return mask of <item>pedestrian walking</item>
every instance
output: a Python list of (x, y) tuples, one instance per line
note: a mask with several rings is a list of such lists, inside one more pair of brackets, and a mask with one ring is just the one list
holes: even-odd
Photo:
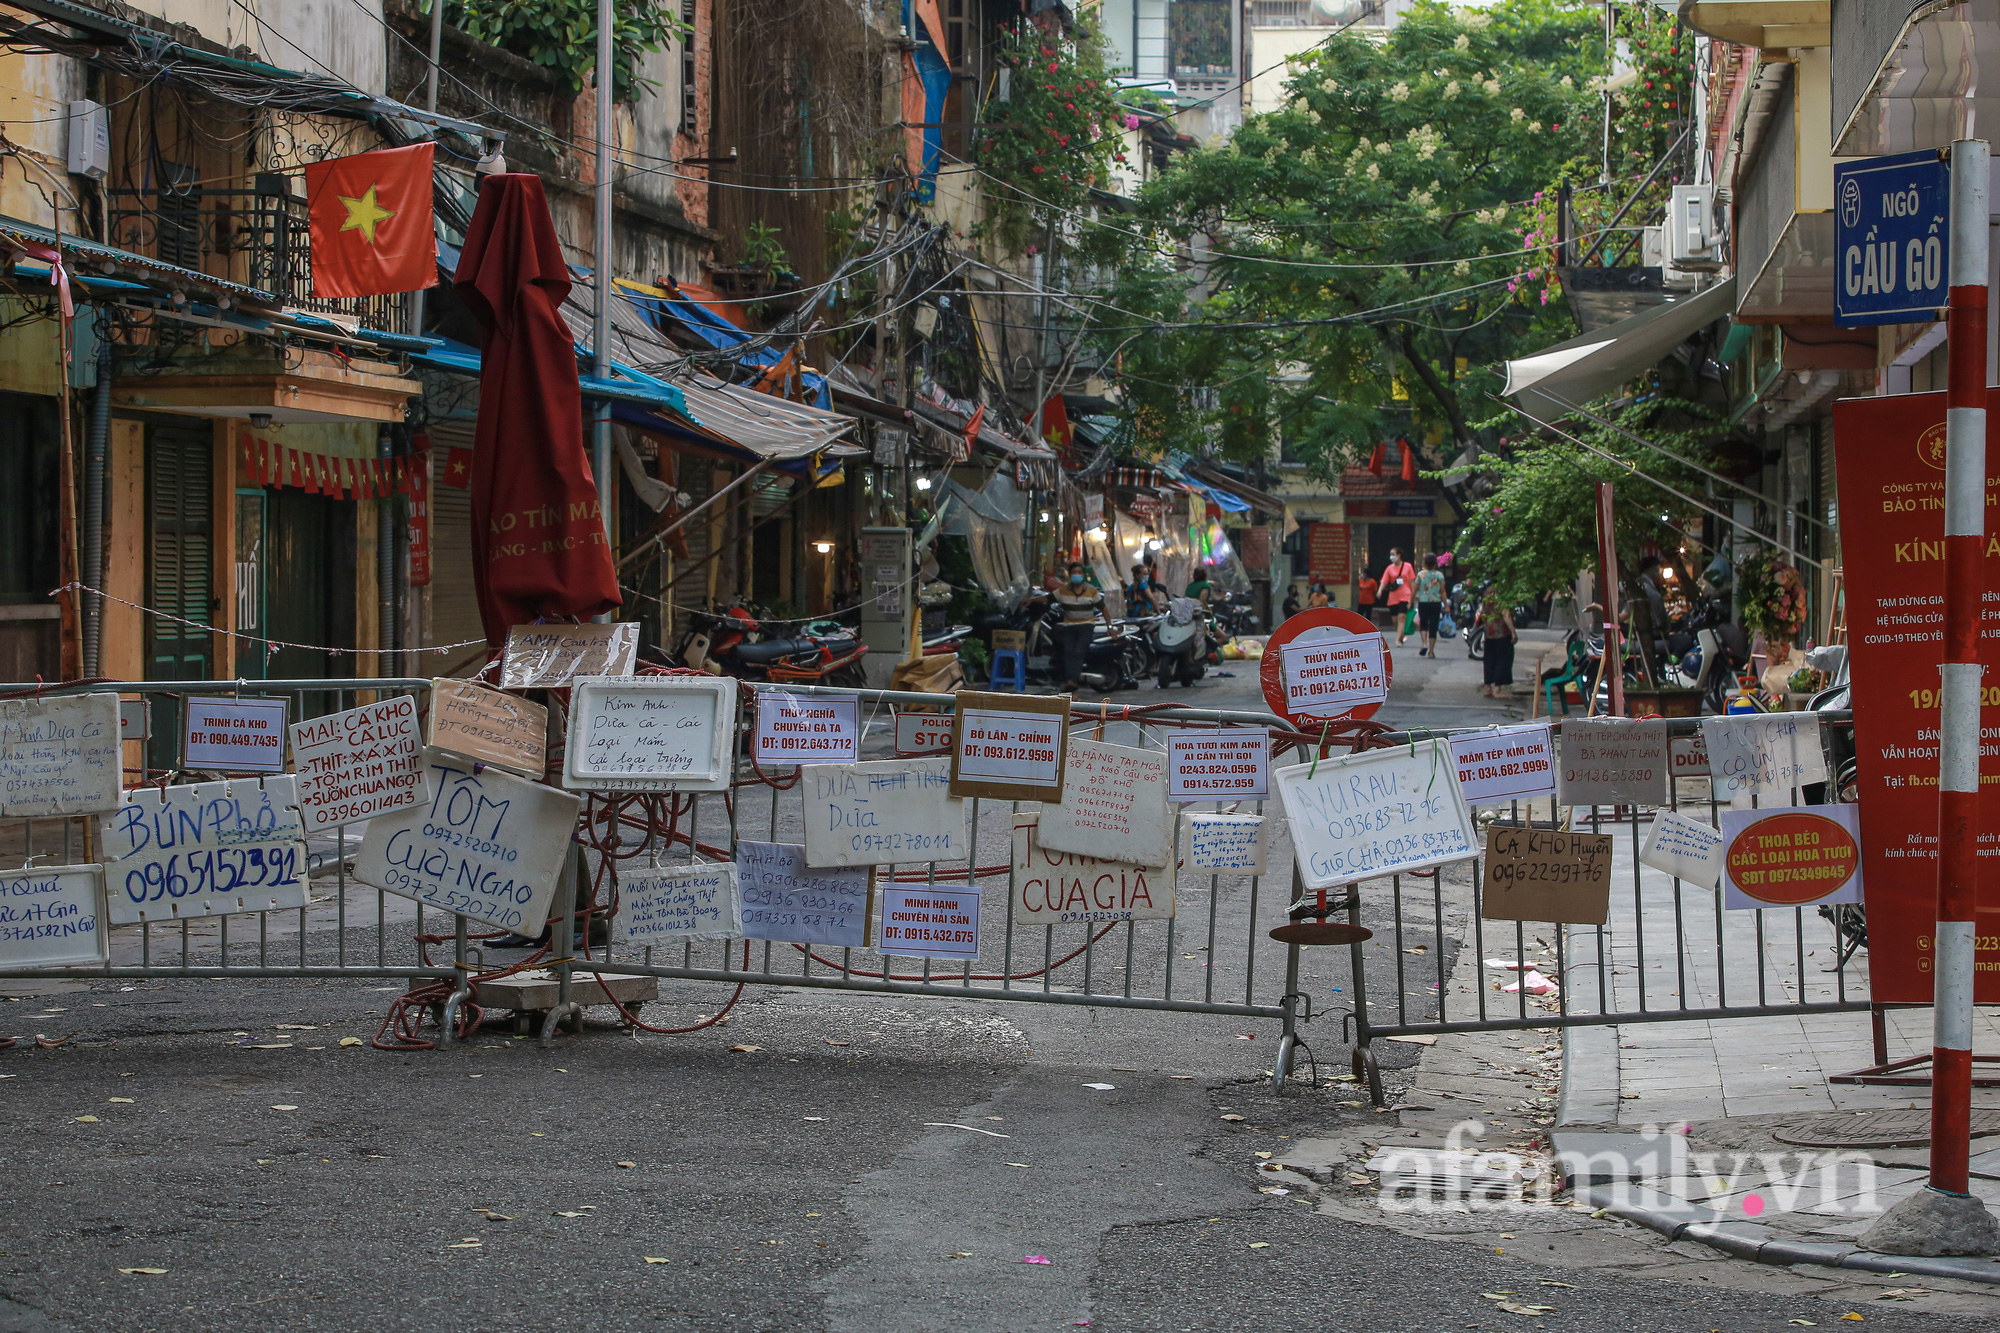
[(1415, 598), (1420, 634), (1419, 655), (1434, 657), (1446, 588), (1446, 582), (1435, 553), (1427, 553), (1424, 558), (1424, 567), (1415, 579)]
[(1087, 582), (1084, 564), (1073, 561), (1068, 567), (1067, 583), (1053, 595), (1061, 617), (1058, 632), (1058, 645), (1061, 655), (1060, 673), (1065, 691), (1074, 692), (1079, 688), (1096, 622), (1101, 618), (1107, 627), (1116, 631), (1110, 620), (1102, 591)]
[(1356, 610), (1363, 615), (1372, 618), (1378, 595), (1378, 583), (1375, 577), (1369, 574), (1364, 567), (1357, 587)]
[(1484, 682), (1481, 694), (1491, 698), (1505, 697), (1505, 691), (1511, 688), (1514, 652), (1518, 634), (1510, 609), (1489, 592), (1482, 603), (1478, 615), (1478, 631), (1484, 635)]
[(1389, 554), (1389, 562), (1382, 575), (1378, 587), (1378, 598), (1396, 620), (1398, 647), (1404, 642), (1411, 629), (1410, 616), (1415, 591), (1416, 569), (1404, 559), (1399, 548), (1392, 548)]

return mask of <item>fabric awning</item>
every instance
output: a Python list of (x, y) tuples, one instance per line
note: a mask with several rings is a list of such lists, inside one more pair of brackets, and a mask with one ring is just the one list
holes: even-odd
[(1558, 344), (1532, 356), (1507, 362), (1504, 396), (1515, 399), (1525, 410), (1538, 414), (1558, 414), (1601, 397), (1660, 361), (1682, 342), (1713, 321), (1734, 312), (1737, 280), (1733, 277), (1709, 289)]
[(1285, 507), (1284, 501), (1220, 470), (1198, 463), (1191, 463), (1185, 469), (1187, 474), (1229, 494), (1249, 502), (1249, 505), (1273, 515), (1283, 514)]

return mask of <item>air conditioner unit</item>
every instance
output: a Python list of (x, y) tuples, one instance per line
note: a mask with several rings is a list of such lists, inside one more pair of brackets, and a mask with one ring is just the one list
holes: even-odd
[(88, 99), (69, 102), (68, 116), (67, 170), (73, 174), (84, 175), (101, 182), (109, 173), (109, 111), (100, 104)]
[(1665, 224), (1645, 227), (1641, 231), (1640, 262), (1643, 267), (1657, 270), (1661, 273), (1663, 287), (1677, 291), (1693, 290), (1698, 277), (1691, 271), (1676, 268), (1668, 262), (1668, 228)]
[(1722, 267), (1721, 240), (1713, 218), (1714, 190), (1713, 185), (1674, 186), (1667, 221), (1669, 266), (1687, 271), (1712, 271)]

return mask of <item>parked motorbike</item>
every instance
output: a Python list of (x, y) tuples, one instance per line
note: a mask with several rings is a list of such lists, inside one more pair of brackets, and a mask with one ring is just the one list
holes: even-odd
[(1186, 688), (1205, 675), (1212, 646), (1207, 630), (1206, 618), (1198, 601), (1187, 598), (1175, 598), (1168, 612), (1154, 621), (1151, 633), (1151, 644), (1154, 654), (1154, 672), (1160, 688), (1165, 690), (1176, 678)]
[(758, 618), (746, 607), (737, 604), (718, 613), (694, 612), (690, 615), (691, 626), (677, 653), (681, 664), (700, 670), (710, 670), (742, 679), (860, 687), (867, 683), (862, 661), (868, 650), (855, 630), (832, 620), (796, 621)]
[[(1031, 683), (1058, 684), (1057, 631), (1061, 623), (1060, 611), (1046, 593), (1034, 592), (1023, 598), (1012, 609), (981, 617), (978, 631), (991, 648), (993, 630), (1012, 630), (1023, 634), (1026, 677)], [(1152, 659), (1143, 632), (1147, 617), (1117, 621), (1116, 633), (1097, 622), (1079, 683), (1103, 693), (1132, 688), (1147, 677)]]

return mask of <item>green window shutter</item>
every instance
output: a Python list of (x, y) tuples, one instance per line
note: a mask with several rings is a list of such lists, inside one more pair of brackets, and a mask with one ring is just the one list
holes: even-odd
[[(194, 626), (213, 623), (212, 588), (212, 442), (207, 432), (171, 427), (151, 427), (147, 433), (150, 551), (147, 604), (166, 615), (151, 617), (150, 678), (166, 680), (196, 680), (210, 678), (211, 636)], [(179, 617), (196, 624), (182, 624), (165, 616)]]

